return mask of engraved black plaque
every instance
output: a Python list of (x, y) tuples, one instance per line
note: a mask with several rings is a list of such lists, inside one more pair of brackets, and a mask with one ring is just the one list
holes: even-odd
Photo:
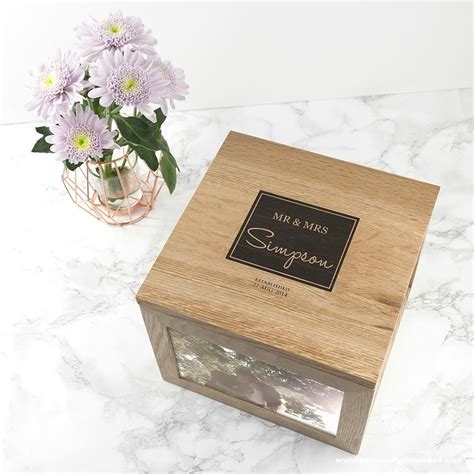
[(328, 291), (332, 290), (359, 220), (358, 218), (320, 207), (262, 191), (260, 191), (245, 220), (226, 258), (238, 262), (314, 286)]

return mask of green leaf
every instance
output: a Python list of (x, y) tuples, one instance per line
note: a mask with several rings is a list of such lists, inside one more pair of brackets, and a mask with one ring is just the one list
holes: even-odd
[[(160, 130), (161, 126), (166, 119), (166, 117), (159, 108), (155, 110), (156, 122), (152, 122), (144, 116), (136, 117), (123, 117), (119, 115), (114, 115), (113, 117), (122, 136), (119, 142), (122, 145), (127, 144), (137, 153), (139, 157), (145, 161), (151, 170), (155, 171), (161, 166), (163, 177), (171, 193), (174, 189), (176, 184), (176, 169), (179, 169), (175, 159), (170, 152), (169, 147)], [(162, 165), (159, 164), (156, 155), (156, 151), (163, 151)]]
[(164, 153), (168, 153), (169, 157), (169, 158), (177, 169), (179, 171), (181, 170), (180, 169), (174, 157), (171, 153), (167, 142), (163, 136), (162, 136), (161, 132), (162, 131), (158, 132), (158, 137), (157, 139), (160, 146), (160, 150)]
[(39, 153), (51, 153), (51, 144), (47, 143), (44, 136), (37, 141), (32, 149), (32, 152)]
[(172, 155), (170, 151), (166, 152), (169, 159), (178, 171), (180, 172), (180, 169), (173, 155)]
[(141, 114), (140, 114), (138, 118), (146, 125), (155, 129), (155, 130), (159, 130), (166, 119), (166, 117), (163, 113), (161, 109), (162, 108), (157, 108), (154, 112), (156, 119), (155, 123), (150, 120), (145, 116)]
[(164, 152), (159, 164), (162, 176), (169, 190), (170, 194), (173, 193), (176, 186), (177, 175), (176, 171), (176, 167), (170, 157), (171, 156), (169, 152)]
[(67, 159), (63, 161), (64, 165), (71, 171), (73, 171), (75, 170), (83, 164), (83, 162), (82, 162), (75, 164), (72, 163)]
[(164, 122), (166, 120), (166, 116), (163, 113), (161, 109), (162, 108), (157, 108), (154, 112), (157, 119), (157, 121), (156, 123), (159, 128), (161, 128), (161, 126)]
[(156, 139), (160, 150), (164, 152), (170, 152), (168, 144), (162, 135), (160, 130), (159, 129), (156, 133)]
[(51, 132), (49, 127), (45, 126), (35, 127), (36, 132), (44, 136), (47, 136), (52, 135), (52, 132)]
[(174, 157), (171, 153), (169, 153), (169, 157), (172, 162), (176, 168), (179, 173), (180, 171), (180, 169)]
[(156, 134), (156, 125), (147, 120), (149, 124), (137, 117), (124, 117), (117, 115), (113, 117), (123, 138), (125, 138), (129, 143), (146, 148), (152, 151), (156, 151), (160, 149)]
[(45, 126), (41, 126), (39, 127), (35, 127), (36, 132), (42, 135), (43, 136), (39, 139), (37, 141), (33, 147), (31, 152), (40, 153), (51, 153), (51, 144), (47, 143), (45, 139), (46, 136), (52, 135), (52, 133), (49, 128), (50, 127)]
[(159, 163), (155, 151), (152, 151), (140, 146), (136, 145), (130, 144), (130, 146), (137, 154), (141, 159), (143, 159), (150, 169), (150, 170), (155, 171), (158, 169)]
[[(100, 117), (104, 117), (105, 115), (105, 107), (101, 106), (100, 103), (100, 99), (98, 98), (93, 98), (95, 99), (88, 98), (88, 102), (91, 106), (92, 111), (97, 115)], [(85, 101), (84, 104), (88, 104)]]

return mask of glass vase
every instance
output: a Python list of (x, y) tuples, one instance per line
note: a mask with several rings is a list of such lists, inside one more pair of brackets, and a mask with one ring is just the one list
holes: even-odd
[(132, 208), (139, 203), (143, 196), (143, 192), (140, 183), (140, 179), (138, 167), (138, 156), (133, 152), (124, 155), (118, 158), (105, 161), (89, 161), (88, 166), (91, 178), (91, 183), (97, 193), (101, 204), (108, 208), (115, 210), (128, 209)]

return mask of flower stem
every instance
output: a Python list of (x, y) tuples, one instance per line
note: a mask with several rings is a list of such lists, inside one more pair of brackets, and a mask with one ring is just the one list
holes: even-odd
[(112, 117), (110, 112), (107, 108), (106, 111), (105, 110), (107, 121), (108, 129), (111, 130), (112, 122)]
[(86, 97), (87, 103), (88, 105), (92, 112), (93, 111), (94, 113), (94, 109), (92, 101), (88, 96), (87, 99)]

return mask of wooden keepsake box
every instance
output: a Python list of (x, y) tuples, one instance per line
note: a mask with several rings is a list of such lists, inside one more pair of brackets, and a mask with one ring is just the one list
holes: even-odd
[(139, 291), (137, 298), (162, 376), (166, 380), (353, 453), (358, 452), (373, 400), (408, 296), (438, 190), (436, 186), (237, 133), (231, 131)]

